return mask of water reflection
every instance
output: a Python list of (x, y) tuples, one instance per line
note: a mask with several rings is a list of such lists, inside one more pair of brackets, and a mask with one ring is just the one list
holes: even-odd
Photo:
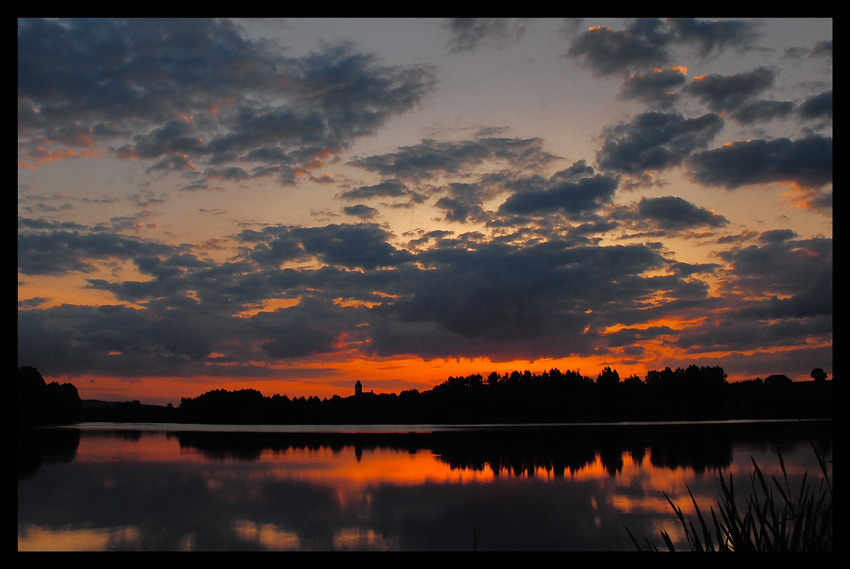
[(718, 493), (718, 473), (732, 474), (740, 488), (748, 484), (754, 457), (767, 475), (779, 475), (777, 452), (781, 452), (793, 484), (805, 473), (820, 474), (811, 444), (831, 459), (832, 424), (756, 424), (752, 425), (589, 427), (502, 429), (497, 428), (405, 433), (334, 433), (52, 429), (19, 433), (18, 550), (281, 550), (400, 550), (404, 551), (529, 550), (597, 551), (634, 549), (624, 526), (638, 536), (656, 537), (663, 528), (676, 537), (680, 529), (663, 495), (664, 491), (688, 513), (688, 487), (701, 504), (713, 505)]

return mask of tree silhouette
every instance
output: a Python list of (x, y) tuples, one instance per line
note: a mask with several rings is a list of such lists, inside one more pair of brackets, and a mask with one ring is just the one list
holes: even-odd
[(815, 368), (811, 371), (810, 375), (814, 381), (818, 382), (822, 382), (826, 380), (827, 375), (822, 368)]
[(617, 385), (620, 381), (619, 375), (617, 371), (610, 368), (610, 366), (606, 366), (598, 375), (596, 382), (600, 387), (608, 388)]
[(76, 387), (69, 383), (61, 384), (54, 382), (47, 384), (40, 373), (35, 367), (24, 366), (18, 368), (17, 386), (18, 418), (18, 425), (62, 424), (79, 421), (81, 409), (81, 401)]

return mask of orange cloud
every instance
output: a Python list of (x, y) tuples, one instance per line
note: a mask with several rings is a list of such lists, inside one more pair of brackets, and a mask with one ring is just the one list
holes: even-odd
[(135, 147), (131, 147), (127, 148), (125, 147), (118, 149), (115, 153), (116, 157), (123, 160), (134, 161), (138, 158)]

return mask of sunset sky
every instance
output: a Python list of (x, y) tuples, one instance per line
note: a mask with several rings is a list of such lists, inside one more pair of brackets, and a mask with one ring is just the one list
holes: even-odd
[(590, 378), (609, 365), (624, 377), (654, 369), (721, 365), (732, 381), (782, 373), (803, 381), (816, 366), (833, 376), (832, 19), (724, 20), (531, 19), (503, 20), (382, 19), (98, 20), (18, 20), (18, 366), (36, 366), (47, 381), (74, 382), (82, 398), (166, 404), (214, 389), (251, 389), (293, 397), (351, 395), (356, 380), (377, 393), (430, 388), (454, 374), (577, 369)]

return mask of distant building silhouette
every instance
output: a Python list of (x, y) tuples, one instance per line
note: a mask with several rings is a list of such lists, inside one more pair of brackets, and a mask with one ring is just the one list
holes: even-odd
[(767, 377), (764, 381), (765, 385), (786, 385), (792, 383), (791, 379), (785, 375), (781, 374), (775, 374)]
[(355, 397), (376, 397), (375, 393), (371, 390), (368, 392), (364, 392), (362, 386), (361, 382), (358, 380), (355, 385)]

